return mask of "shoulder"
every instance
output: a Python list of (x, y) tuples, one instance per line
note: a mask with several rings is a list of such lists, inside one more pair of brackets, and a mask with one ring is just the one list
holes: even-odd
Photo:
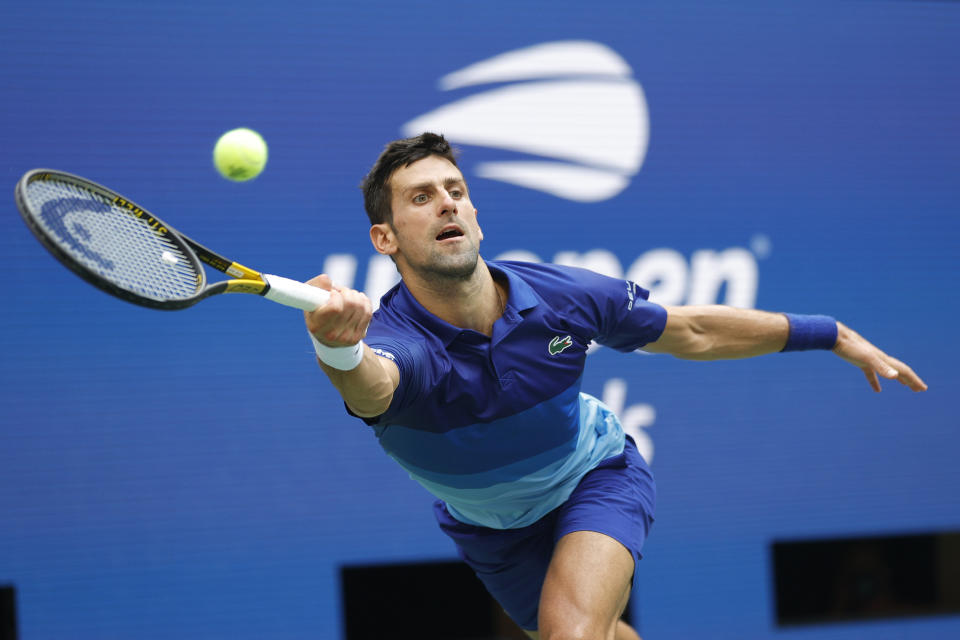
[(586, 302), (603, 305), (611, 298), (618, 301), (623, 298), (641, 297), (645, 299), (649, 295), (647, 291), (624, 279), (607, 276), (585, 268), (564, 265), (513, 261), (495, 261), (490, 263), (495, 267), (510, 272), (530, 286), (540, 297), (555, 303), (569, 302), (582, 305)]
[(557, 278), (564, 278), (569, 277), (572, 271), (582, 271), (582, 269), (549, 263), (533, 262), (513, 260), (491, 260), (486, 263), (500, 269), (511, 272), (524, 279)]
[(608, 279), (607, 277), (583, 268), (547, 263), (543, 263), (512, 261), (490, 261), (490, 265), (508, 272), (519, 278), (538, 291), (563, 291), (568, 290), (572, 287), (589, 286), (599, 279)]

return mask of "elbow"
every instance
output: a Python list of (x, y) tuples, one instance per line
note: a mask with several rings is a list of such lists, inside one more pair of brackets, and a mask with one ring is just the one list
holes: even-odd
[(355, 415), (362, 418), (371, 418), (379, 416), (386, 412), (389, 408), (393, 398), (393, 389), (384, 384), (382, 389), (374, 389), (362, 399), (346, 400), (346, 404)]
[(361, 407), (350, 405), (348, 402), (347, 406), (354, 415), (361, 418), (374, 418), (381, 415), (386, 412), (386, 409), (389, 405), (381, 409), (375, 408)]
[(661, 338), (661, 351), (685, 360), (708, 360), (713, 358), (713, 354), (716, 347), (714, 334), (709, 331), (706, 320), (711, 307), (693, 306), (682, 306), (678, 307), (668, 307), (668, 317), (664, 332)]
[(676, 345), (673, 355), (679, 358), (689, 360), (706, 360), (710, 359), (715, 346), (710, 334), (696, 321), (691, 319), (684, 324), (684, 329)]
[(705, 339), (693, 339), (688, 341), (680, 348), (673, 352), (674, 356), (681, 359), (697, 361), (703, 361), (715, 359), (715, 352), (711, 344)]

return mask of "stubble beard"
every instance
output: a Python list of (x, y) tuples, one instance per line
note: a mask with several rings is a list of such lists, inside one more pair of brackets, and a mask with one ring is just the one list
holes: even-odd
[(470, 279), (476, 271), (479, 260), (478, 249), (473, 245), (468, 251), (454, 255), (435, 254), (428, 264), (422, 265), (420, 272), (422, 276), (438, 284), (446, 282), (450, 283), (466, 281)]
[(424, 281), (438, 288), (443, 288), (470, 280), (476, 272), (479, 261), (479, 254), (478, 247), (471, 242), (470, 247), (460, 252), (452, 254), (439, 251), (432, 251), (426, 259), (418, 264), (409, 263), (410, 268)]

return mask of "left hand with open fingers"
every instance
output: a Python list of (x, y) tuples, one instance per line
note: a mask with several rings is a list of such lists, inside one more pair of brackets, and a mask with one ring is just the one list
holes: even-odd
[(927, 387), (926, 383), (907, 365), (901, 361), (888, 355), (844, 324), (837, 322), (838, 334), (837, 342), (833, 350), (838, 356), (860, 368), (864, 373), (874, 391), (879, 392), (881, 388), (878, 376), (890, 379), (896, 379), (902, 384), (914, 391), (925, 391)]

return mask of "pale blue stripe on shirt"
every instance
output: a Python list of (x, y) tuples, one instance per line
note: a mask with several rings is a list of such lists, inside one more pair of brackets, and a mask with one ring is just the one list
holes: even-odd
[[(571, 494), (583, 476), (603, 460), (623, 452), (625, 437), (619, 421), (609, 408), (590, 395), (578, 393), (579, 429), (574, 438), (558, 447), (508, 465), (474, 474), (449, 474), (427, 471), (395, 455), (391, 454), (422, 486), (445, 502), (451, 515), (465, 523), (499, 529), (518, 528), (531, 524), (562, 504)], [(434, 437), (444, 436), (427, 434)]]

